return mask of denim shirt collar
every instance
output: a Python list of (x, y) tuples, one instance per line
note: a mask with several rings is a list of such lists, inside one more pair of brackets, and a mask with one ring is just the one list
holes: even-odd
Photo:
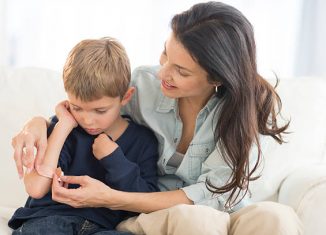
[(216, 107), (217, 103), (220, 101), (220, 97), (219, 99), (215, 94), (213, 94), (203, 109), (205, 109), (209, 112), (214, 111), (212, 110)]
[(165, 96), (161, 93), (160, 93), (158, 98), (156, 111), (159, 112), (163, 113), (167, 113), (171, 111), (172, 110), (176, 111), (177, 107), (177, 100), (173, 98), (168, 98), (170, 97)]
[[(176, 113), (177, 113), (178, 103), (177, 99), (171, 98), (168, 97), (163, 95), (163, 93), (160, 93), (158, 98), (156, 106), (157, 106), (156, 111), (162, 113), (167, 113), (171, 111), (172, 110)], [(217, 96), (213, 95), (212, 96), (204, 107), (201, 111), (200, 113), (210, 113), (215, 107), (220, 99)]]

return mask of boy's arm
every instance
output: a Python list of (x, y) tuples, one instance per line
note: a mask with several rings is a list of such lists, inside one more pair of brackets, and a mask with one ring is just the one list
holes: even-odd
[[(94, 142), (93, 147), (93, 152), (95, 156), (106, 170), (105, 180), (107, 185), (117, 190), (133, 192), (149, 192), (158, 191), (157, 180), (157, 164), (158, 152), (157, 141), (154, 135), (147, 135), (147, 133), (137, 139), (139, 140), (134, 142), (135, 146), (129, 154), (133, 160), (127, 158), (120, 147), (114, 142), (104, 135), (100, 135)], [(112, 149), (108, 153), (107, 149)], [(115, 145), (115, 148), (111, 147)]]
[[(69, 101), (62, 101), (57, 105), (55, 109), (57, 117), (59, 121), (55, 124), (51, 134), (48, 139), (48, 144), (43, 161), (40, 167), (43, 167), (44, 169), (48, 169), (54, 173), (57, 167), (60, 154), (62, 148), (64, 144), (67, 137), (74, 127), (78, 125), (76, 121), (72, 115), (69, 110)], [(24, 178), (24, 182), (26, 191), (32, 198), (42, 198), (47, 192), (48, 194), (53, 179), (40, 175), (35, 169), (26, 174)]]
[[(58, 121), (55, 125), (51, 134), (48, 139), (48, 143), (42, 165), (44, 168), (51, 169), (53, 173), (57, 167), (60, 152), (67, 137), (73, 128), (70, 124), (62, 121)], [(26, 173), (24, 179), (25, 189), (28, 194), (33, 198), (42, 198), (45, 194), (49, 192), (51, 185), (52, 179), (41, 175), (37, 173), (37, 170), (33, 169), (30, 173)]]
[(111, 187), (117, 190), (131, 192), (152, 192), (159, 191), (157, 184), (157, 148), (155, 152), (152, 146), (144, 151), (139, 152), (141, 160), (137, 163), (131, 161), (127, 159), (120, 147), (116, 149), (113, 153), (107, 156), (100, 161), (103, 166), (105, 167), (106, 171), (105, 179), (107, 184)]

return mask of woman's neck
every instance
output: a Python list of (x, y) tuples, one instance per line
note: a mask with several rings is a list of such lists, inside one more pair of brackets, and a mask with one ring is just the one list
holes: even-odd
[(179, 114), (181, 120), (183, 124), (182, 133), (182, 135), (179, 143), (177, 147), (177, 151), (181, 153), (185, 154), (194, 136), (195, 132), (195, 127), (198, 114), (207, 103), (211, 96), (207, 97), (201, 98), (203, 97), (195, 98), (187, 97), (179, 98), (178, 102)]
[(207, 103), (211, 97), (211, 95), (207, 96), (201, 97), (185, 97), (179, 98), (178, 103), (179, 111), (181, 116), (183, 111), (186, 111), (186, 113), (192, 112), (196, 114), (197, 115), (200, 111)]

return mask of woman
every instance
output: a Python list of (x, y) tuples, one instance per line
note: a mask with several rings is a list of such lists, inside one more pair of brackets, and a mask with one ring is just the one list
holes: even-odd
[[(274, 203), (268, 202), (249, 205), (245, 196), (248, 190), (249, 182), (257, 178), (254, 174), (261, 160), (261, 139), (270, 136), (278, 142), (283, 143), (282, 135), (289, 125), (279, 127), (276, 120), (281, 102), (274, 89), (257, 73), (255, 45), (252, 26), (241, 12), (230, 6), (217, 2), (209, 2), (195, 5), (187, 11), (174, 16), (172, 20), (172, 32), (166, 42), (160, 61), (161, 67), (142, 67), (135, 70), (132, 76), (132, 85), (137, 88), (136, 95), (125, 111), (137, 122), (149, 126), (155, 133), (160, 144), (160, 158), (158, 162), (161, 192), (153, 193), (132, 193), (117, 191), (87, 176), (68, 176), (61, 178), (64, 182), (82, 185), (79, 189), (70, 190), (60, 186), (54, 178), (52, 188), (53, 199), (76, 207), (94, 206), (133, 211), (143, 213), (136, 217), (132, 218), (119, 225), (118, 229), (140, 234), (239, 234), (292, 234), (302, 234), (300, 222), (293, 211), (288, 207)], [(28, 157), (22, 154), (25, 146), (28, 155), (32, 154), (33, 145), (39, 149), (35, 164), (40, 164), (46, 143), (46, 120), (38, 117), (31, 120), (13, 140), (14, 154), (18, 172), (22, 175), (22, 160), (25, 166), (33, 167), (34, 161), (28, 162)]]

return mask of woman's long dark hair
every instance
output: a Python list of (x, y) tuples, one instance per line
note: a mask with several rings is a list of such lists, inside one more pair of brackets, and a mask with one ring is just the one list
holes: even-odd
[[(219, 194), (230, 193), (226, 205), (228, 207), (234, 205), (238, 201), (241, 191), (247, 193), (249, 181), (257, 179), (253, 174), (257, 169), (261, 159), (261, 148), (259, 138), (259, 134), (272, 136), (279, 144), (284, 142), (281, 134), (288, 128), (289, 122), (283, 126), (279, 127), (276, 118), (281, 108), (281, 100), (273, 87), (258, 74), (256, 63), (256, 49), (252, 25), (240, 11), (228, 5), (218, 2), (198, 3), (185, 12), (174, 16), (171, 23), (173, 32), (178, 41), (182, 44), (195, 60), (208, 74), (208, 81), (214, 83), (220, 82), (222, 84), (219, 88), (217, 94), (223, 100), (215, 116), (218, 118), (214, 132), (218, 150), (232, 171), (229, 181), (223, 186), (216, 186), (206, 179), (206, 186), (211, 192)], [(249, 159), (250, 151), (253, 145), (258, 146), (258, 157), (253, 167), (249, 167)]]

